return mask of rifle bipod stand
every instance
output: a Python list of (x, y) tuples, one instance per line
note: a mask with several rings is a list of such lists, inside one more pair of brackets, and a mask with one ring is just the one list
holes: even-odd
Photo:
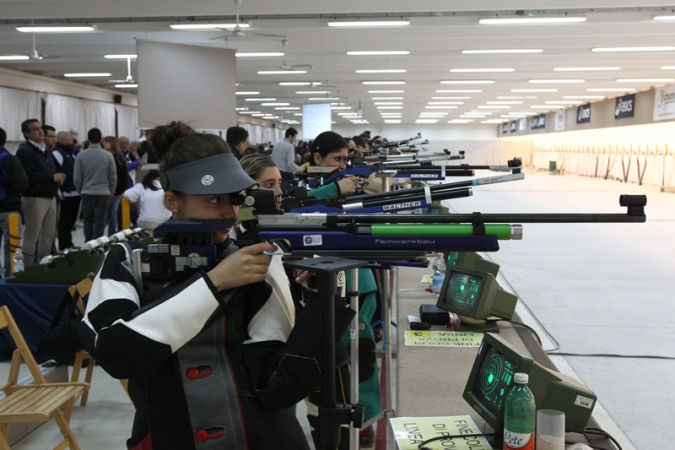
[(346, 286), (345, 270), (367, 266), (368, 262), (330, 257), (321, 257), (284, 263), (287, 267), (313, 272), (317, 278), (316, 283), (321, 307), (322, 339), (321, 366), (322, 375), (321, 402), (319, 406), (319, 421), (321, 450), (337, 450), (340, 440), (340, 425), (353, 423), (354, 427), (360, 428), (362, 424), (364, 415), (364, 407), (357, 404), (336, 404), (335, 385), (335, 352), (336, 348), (335, 325), (335, 300), (343, 301), (343, 297), (337, 292)]

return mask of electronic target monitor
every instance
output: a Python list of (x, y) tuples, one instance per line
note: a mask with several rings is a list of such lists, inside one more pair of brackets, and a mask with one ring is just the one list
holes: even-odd
[(496, 278), (500, 268), (499, 264), (487, 260), (475, 252), (450, 252), (447, 257), (446, 265), (447, 267), (456, 266), (477, 270), (490, 273)]
[(480, 321), (493, 316), (508, 319), (512, 318), (517, 301), (517, 296), (509, 293), (501, 288), (491, 273), (479, 271), (457, 266), (447, 267), (444, 282), (436, 306), (446, 311), (453, 312), (464, 318)]
[(588, 423), (597, 399), (596, 395), (584, 385), (569, 377), (544, 367), (501, 338), (491, 333), (485, 333), (462, 396), (491, 427), (500, 433), (503, 429), (505, 398), (513, 384), (514, 373), (521, 372), (529, 375), (528, 386), (533, 393), (537, 409), (555, 409), (565, 413), (565, 430), (569, 432), (583, 433)]

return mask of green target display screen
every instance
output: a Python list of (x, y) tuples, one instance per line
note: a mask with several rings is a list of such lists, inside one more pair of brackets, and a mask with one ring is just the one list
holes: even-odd
[(514, 362), (510, 359), (506, 357), (495, 348), (491, 347), (485, 354), (478, 375), (474, 381), (472, 392), (476, 399), (481, 403), (482, 407), (490, 412), (495, 416), (499, 417), (504, 405), (504, 400), (512, 384), (514, 375), (516, 368)]
[(460, 256), (460, 252), (454, 251), (456, 252), (450, 252), (447, 257), (447, 266), (456, 266)]
[(469, 316), (475, 314), (477, 308), (481, 297), (481, 292), (484, 282), (483, 278), (471, 275), (453, 272), (449, 282), (442, 302), (447, 305), (452, 306), (455, 311), (459, 314), (463, 313)]

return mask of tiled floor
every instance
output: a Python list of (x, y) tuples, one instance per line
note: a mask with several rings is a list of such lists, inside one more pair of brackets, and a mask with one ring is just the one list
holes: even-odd
[[(528, 173), (524, 181), (475, 188), (474, 197), (451, 201), (452, 208), (457, 212), (544, 213), (624, 213), (618, 202), (619, 194), (648, 194), (647, 224), (525, 224), (523, 241), (502, 241), (500, 252), (490, 255), (501, 267), (502, 273), (545, 328), (560, 344), (560, 351), (585, 354), (662, 355), (675, 356), (672, 318), (675, 312), (671, 299), (675, 288), (675, 240), (671, 239), (675, 216), (675, 194), (660, 193), (658, 188), (623, 184), (616, 182), (570, 176), (552, 176), (542, 172)], [(587, 357), (567, 357), (567, 362), (586, 384), (595, 391), (607, 412), (639, 450), (668, 449), (675, 435), (669, 422), (675, 413), (674, 391), (664, 382), (673, 371), (675, 361), (648, 359), (630, 359)], [(122, 449), (130, 428), (133, 408), (119, 384), (97, 368), (88, 407), (73, 410), (72, 427), (83, 449)], [(57, 440), (58, 429), (52, 421), (12, 448), (31, 450), (52, 447)], [(78, 228), (74, 244), (82, 244), (83, 238)], [(0, 365), (0, 378), (6, 373), (8, 364)]]

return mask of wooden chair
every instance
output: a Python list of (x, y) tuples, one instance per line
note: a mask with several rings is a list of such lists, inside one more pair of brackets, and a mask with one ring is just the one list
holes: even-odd
[[(18, 349), (13, 352), (8, 380), (6, 384), (0, 388), (7, 396), (0, 401), (0, 450), (10, 450), (7, 438), (10, 424), (22, 422), (47, 422), (53, 416), (64, 438), (54, 449), (62, 449), (69, 448), (74, 450), (80, 448), (61, 410), (63, 406), (80, 393), (88, 386), (84, 383), (47, 383), (7, 306), (1, 306), (0, 311), (0, 329), (7, 328)], [(17, 385), (22, 357), (34, 380), (34, 384), (28, 385)]]
[[(80, 406), (85, 407), (88, 400), (88, 396), (92, 380), (95, 361), (87, 351), (84, 349), (76, 353), (71, 376), (71, 383), (78, 383), (83, 364), (86, 362), (86, 369), (84, 381), (87, 385), (86, 389), (81, 393)], [(76, 300), (77, 307), (83, 317), (86, 308), (83, 300), (85, 296), (89, 294), (93, 281), (93, 274), (89, 274), (85, 279), (76, 285), (69, 287), (69, 294)], [(69, 422), (74, 404), (77, 400), (77, 396), (66, 404), (65, 414), (66, 420)], [(127, 380), (119, 380), (126, 393), (128, 396)]]

